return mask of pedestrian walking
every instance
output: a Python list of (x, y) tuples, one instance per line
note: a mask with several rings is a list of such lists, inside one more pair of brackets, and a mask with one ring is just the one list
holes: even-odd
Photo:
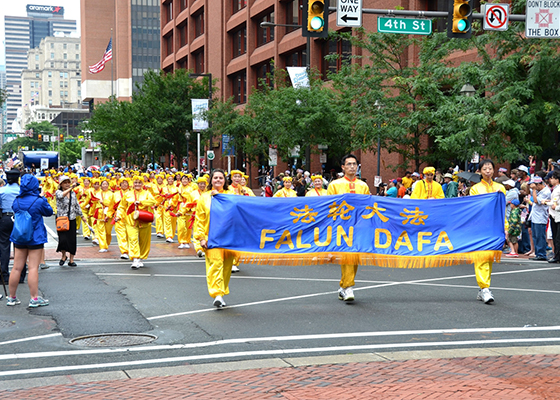
[[(56, 251), (61, 253), (61, 259), (58, 265), (63, 266), (68, 260), (68, 266), (73, 267), (78, 266), (74, 261), (77, 248), (77, 218), (82, 217), (82, 211), (77, 198), (76, 194), (73, 190), (79, 185), (76, 183), (72, 184), (70, 177), (66, 175), (62, 175), (59, 179), (59, 188), (55, 193), (57, 205), (57, 217), (67, 217), (69, 221), (69, 230), (57, 230), (58, 236), (58, 245)], [(69, 260), (66, 253), (69, 252)]]
[(53, 215), (53, 210), (45, 198), (40, 196), (39, 182), (36, 177), (26, 173), (21, 179), (20, 193), (16, 198), (12, 206), (14, 214), (21, 210), (28, 212), (31, 218), (32, 230), (31, 239), (28, 241), (24, 241), (19, 238), (14, 236), (13, 231), (10, 239), (14, 244), (15, 250), (14, 263), (9, 282), (9, 289), (10, 295), (7, 300), (7, 305), (10, 306), (21, 304), (16, 295), (21, 273), (27, 260), (28, 266), (28, 282), (31, 298), (28, 306), (33, 308), (48, 305), (49, 301), (43, 298), (38, 295), (38, 271), (43, 251), (44, 245), (47, 241), (47, 234), (43, 218)]

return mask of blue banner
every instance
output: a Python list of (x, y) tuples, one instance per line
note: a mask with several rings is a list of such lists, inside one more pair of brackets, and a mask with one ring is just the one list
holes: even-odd
[(277, 264), (295, 264), (335, 262), (389, 266), (402, 266), (397, 264), (417, 258), (421, 263), (411, 264), (406, 267), (442, 266), (474, 261), (499, 259), (505, 239), (504, 221), (505, 197), (501, 192), (489, 194), (448, 199), (412, 200), (350, 194), (330, 196), (287, 198), (269, 198), (223, 195), (214, 196), (211, 205), (209, 237), (209, 248), (227, 249), (231, 255), (239, 257), (246, 262), (266, 262), (277, 259)]

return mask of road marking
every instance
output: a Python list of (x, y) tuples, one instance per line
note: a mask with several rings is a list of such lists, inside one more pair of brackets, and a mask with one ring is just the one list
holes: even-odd
[[(264, 342), (286, 342), (310, 340), (341, 339), (349, 338), (378, 337), (409, 336), (443, 334), (493, 333), (516, 332), (543, 331), (560, 331), (560, 326), (544, 326), (540, 327), (515, 327), (442, 329), (420, 330), (385, 331), (318, 334), (262, 337), (227, 339), (197, 343), (166, 345), (156, 345), (141, 347), (135, 346), (124, 348), (116, 348), (81, 350), (72, 350), (10, 354), (0, 355), (0, 360), (27, 359), (47, 358), (69, 356), (76, 356), (118, 353), (143, 352), (169, 350), (197, 349), (225, 345)], [(502, 339), (505, 340), (526, 340), (524, 339)], [(535, 339), (541, 339), (546, 340), (546, 338), (532, 338)], [(401, 345), (397, 343), (395, 345)]]
[(526, 339), (506, 339), (484, 340), (470, 340), (450, 342), (412, 343), (379, 344), (373, 345), (357, 345), (324, 347), (268, 350), (247, 351), (176, 357), (171, 357), (155, 359), (145, 359), (133, 361), (96, 364), (90, 364), (52, 367), (4, 371), (0, 372), (0, 376), (9, 376), (44, 373), (95, 369), (134, 366), (144, 366), (150, 364), (175, 363), (181, 362), (216, 359), (229, 359), (239, 357), (248, 357), (312, 353), (347, 352), (361, 350), (398, 349), (415, 348), (438, 347), (461, 346), (475, 346), (499, 344), (503, 344), (528, 343), (528, 344), (549, 342), (560, 342), (560, 338), (530, 338)]
[(35, 340), (39, 340), (54, 337), (62, 336), (62, 334), (60, 333), (56, 333), (54, 334), (45, 335), (41, 336), (37, 336), (25, 338), (0, 342), (0, 345), (4, 345), (22, 342)]

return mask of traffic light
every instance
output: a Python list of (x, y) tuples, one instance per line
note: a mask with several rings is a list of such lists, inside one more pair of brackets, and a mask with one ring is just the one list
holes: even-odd
[(38, 141), (42, 141), (42, 134), (38, 134)]
[(59, 141), (62, 142), (64, 141), (64, 134), (59, 134)]
[(462, 38), (466, 39), (471, 38), (472, 30), (472, 20), (473, 4), (474, 0), (448, 0), (448, 6), (447, 37), (452, 38)]
[(302, 35), (305, 37), (317, 37), (324, 38), (328, 37), (328, 27), (329, 5), (329, 0), (304, 0), (303, 5), (303, 17)]

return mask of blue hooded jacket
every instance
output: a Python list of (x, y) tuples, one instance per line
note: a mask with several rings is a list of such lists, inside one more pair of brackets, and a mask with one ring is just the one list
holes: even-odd
[(53, 215), (53, 210), (45, 198), (40, 196), (39, 180), (34, 176), (27, 174), (22, 176), (20, 184), (20, 193), (13, 203), (12, 208), (15, 214), (19, 210), (27, 210), (31, 216), (34, 230), (32, 241), (28, 243), (17, 243), (11, 236), (9, 240), (15, 244), (31, 246), (43, 244), (48, 241), (46, 229), (43, 220), (43, 216), (47, 217)]

